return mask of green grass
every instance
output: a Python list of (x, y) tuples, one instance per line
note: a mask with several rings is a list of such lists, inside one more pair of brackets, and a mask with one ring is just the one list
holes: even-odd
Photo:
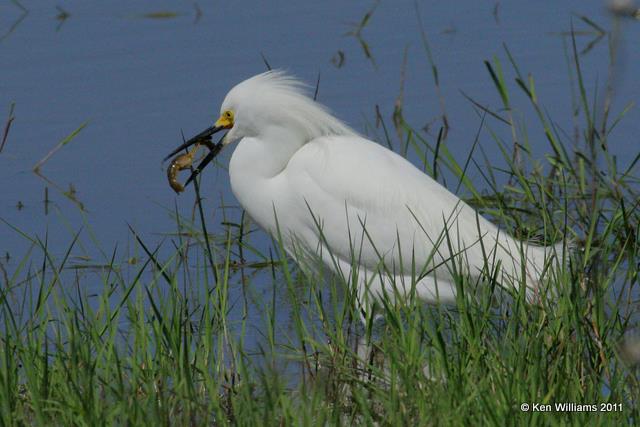
[[(5, 276), (0, 293), (0, 421), (2, 425), (264, 425), (384, 424), (388, 425), (616, 425), (638, 423), (639, 369), (624, 363), (617, 353), (632, 331), (637, 333), (639, 233), (637, 156), (622, 163), (608, 151), (620, 118), (599, 107), (611, 105), (586, 92), (574, 39), (566, 46), (574, 87), (574, 122), (580, 125), (577, 138), (571, 138), (546, 113), (532, 77), (521, 73), (511, 52), (485, 63), (501, 104), (496, 110), (475, 99), (481, 133), (490, 135), (504, 158), (504, 168), (491, 167), (477, 144), (461, 163), (449, 150), (444, 131), (434, 140), (416, 131), (399, 116), (393, 116), (401, 141), (385, 141), (392, 147), (399, 145), (452, 190), (471, 195), (469, 203), (521, 238), (537, 237), (549, 242), (570, 238), (577, 247), (546, 285), (558, 295), (531, 306), (519, 295), (496, 298), (498, 288), (490, 262), (481, 283), (458, 273), (456, 283), (461, 292), (454, 307), (427, 306), (411, 298), (401, 304), (386, 300), (376, 308), (384, 322), (370, 318), (361, 326), (348, 279), (299, 270), (275, 240), (271, 248), (263, 251), (253, 237), (256, 229), (247, 219), (222, 218), (223, 229), (206, 230), (207, 213), (199, 202), (195, 217), (184, 217), (175, 212), (176, 233), (159, 242), (144, 241), (131, 229), (136, 245), (125, 257), (115, 248), (100, 266), (89, 266), (70, 259), (80, 234), (70, 236), (68, 248), (52, 250), (44, 240), (19, 231), (32, 246)], [(520, 404), (549, 403), (618, 404), (615, 412), (522, 412)], [(533, 160), (526, 128), (540, 128), (550, 148), (544, 162)], [(536, 111), (538, 123), (517, 122), (516, 99), (523, 99)], [(369, 340), (374, 351), (364, 360), (358, 357), (358, 336)], [(467, 178), (469, 170), (480, 173), (484, 181), (473, 183)], [(103, 290), (88, 290), (97, 280)], [(501, 139), (506, 125), (510, 140)]]

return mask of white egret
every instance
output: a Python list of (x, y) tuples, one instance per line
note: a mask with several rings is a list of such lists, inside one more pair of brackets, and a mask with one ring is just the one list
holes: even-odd
[[(300, 82), (280, 71), (270, 71), (250, 78), (236, 85), (225, 97), (216, 123), (175, 150), (170, 156), (191, 145), (204, 142), (213, 150), (189, 180), (193, 178), (223, 146), (239, 141), (231, 157), (229, 171), (232, 191), (242, 206), (259, 226), (276, 238), (280, 237), (287, 251), (299, 261), (311, 255), (319, 257), (325, 265), (335, 272), (357, 282), (359, 301), (364, 309), (385, 293), (394, 298), (407, 292), (414, 284), (417, 297), (427, 302), (453, 302), (456, 292), (452, 268), (477, 278), (486, 266), (499, 266), (499, 280), (502, 286), (518, 288), (524, 283), (529, 297), (539, 289), (546, 260), (558, 249), (518, 241), (478, 214), (458, 197), (396, 153), (361, 136), (306, 95)], [(218, 145), (213, 146), (209, 140), (212, 134), (223, 129), (229, 130)]]

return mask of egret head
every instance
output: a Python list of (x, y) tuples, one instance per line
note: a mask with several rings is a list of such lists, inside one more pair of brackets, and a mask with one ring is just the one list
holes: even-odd
[(274, 126), (285, 127), (302, 139), (303, 143), (320, 136), (353, 134), (354, 132), (328, 112), (326, 108), (317, 103), (306, 95), (306, 86), (298, 80), (279, 70), (266, 72), (250, 78), (240, 83), (230, 90), (222, 104), (219, 118), (214, 126), (230, 129), (225, 138), (225, 144), (247, 137), (259, 137), (267, 129)]
[(223, 146), (246, 137), (258, 138), (274, 127), (284, 128), (303, 144), (317, 137), (333, 135), (350, 135), (356, 133), (328, 112), (326, 108), (314, 101), (305, 94), (305, 85), (282, 71), (269, 71), (250, 78), (233, 87), (226, 96), (222, 104), (219, 117), (213, 125), (187, 141), (171, 153), (167, 158), (198, 142), (209, 141), (216, 132), (227, 130), (226, 134), (216, 145), (215, 155), (206, 156), (206, 162), (201, 163), (188, 182), (208, 164)]

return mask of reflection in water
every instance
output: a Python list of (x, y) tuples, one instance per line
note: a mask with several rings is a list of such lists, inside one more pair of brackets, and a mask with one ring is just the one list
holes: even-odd
[(70, 16), (70, 14), (65, 10), (59, 6), (55, 6), (58, 11), (58, 13), (55, 18), (59, 21), (59, 22), (56, 28), (56, 32), (60, 30), (62, 26)]
[[(33, 172), (61, 194), (75, 205), (82, 211), (86, 211), (85, 210), (84, 204), (77, 198), (76, 194), (76, 190), (72, 183), (69, 183), (68, 189), (64, 189), (64, 187), (53, 181), (43, 174), (42, 174), (40, 170), (34, 170)], [(48, 190), (48, 187), (45, 187), (45, 197), (44, 201), (45, 211), (45, 215), (48, 215), (48, 207), (50, 202)]]
[(580, 50), (580, 55), (583, 56), (590, 52), (603, 38), (603, 37), (609, 33), (603, 28), (591, 19), (585, 16), (579, 16), (580, 20), (587, 24), (590, 29), (584, 30), (574, 30), (572, 24), (571, 30), (555, 33), (556, 34), (564, 38), (568, 38), (570, 40), (576, 37), (592, 37), (592, 38), (583, 49)]
[[(166, 10), (162, 11), (149, 12), (135, 16), (138, 18), (141, 18), (157, 20), (166, 20), (181, 17), (186, 15), (186, 13), (185, 13)], [(199, 22), (203, 15), (203, 12), (198, 3), (193, 3), (194, 11), (194, 18), (193, 23), (195, 24)]]
[(5, 125), (0, 144), (0, 153), (1, 153), (7, 141), (8, 136), (11, 125), (15, 118), (14, 114), (13, 114), (15, 106), (15, 102), (12, 102), (10, 105), (8, 117)]
[(608, 8), (611, 13), (617, 17), (629, 18), (640, 19), (640, 8), (638, 8), (632, 0), (609, 0), (608, 4)]
[(23, 6), (16, 0), (13, 0), (12, 3), (20, 8), (22, 12), (9, 28), (0, 38), (0, 42), (3, 41), (12, 34), (28, 15), (28, 10)]
[(441, 114), (442, 126), (438, 136), (438, 145), (447, 138), (450, 126), (445, 106), (444, 98), (440, 84), (438, 68), (435, 61), (425, 28), (420, 10), (417, 1), (415, 4), (415, 11), (418, 23), (422, 45), (423, 47), (429, 63), (431, 67), (432, 76)]
[[(366, 58), (370, 61), (374, 68), (374, 70), (378, 68), (375, 60), (371, 52), (369, 45), (362, 36), (362, 32), (369, 23), (370, 20), (379, 4), (379, 1), (376, 1), (373, 7), (367, 11), (361, 19), (360, 22), (352, 24), (353, 29), (344, 34), (347, 36), (354, 37), (358, 42)], [(342, 59), (344, 60), (344, 55), (342, 55)]]
[[(85, 210), (83, 203), (77, 200), (75, 188), (72, 184), (68, 184), (70, 189), (66, 190), (41, 172), (41, 168), (52, 156), (75, 138), (86, 126), (89, 122), (85, 122), (62, 140), (41, 159), (33, 168), (33, 172), (57, 190), (64, 196), (75, 204), (81, 211)], [(45, 197), (45, 214), (48, 214), (48, 188), (46, 188), (45, 193), (47, 197)]]
[(155, 19), (171, 19), (183, 16), (183, 14), (178, 12), (166, 11), (157, 11), (155, 12), (151, 12), (138, 16), (142, 18)]

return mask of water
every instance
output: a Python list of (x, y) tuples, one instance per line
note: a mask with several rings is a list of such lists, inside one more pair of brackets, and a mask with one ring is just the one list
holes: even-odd
[[(213, 124), (224, 95), (234, 84), (265, 69), (262, 54), (273, 67), (283, 68), (313, 85), (321, 74), (319, 100), (359, 131), (375, 122), (374, 105), (379, 105), (388, 125), (400, 87), (402, 64), (406, 47), (407, 61), (403, 111), (409, 123), (418, 128), (430, 123), (436, 134), (440, 107), (420, 35), (419, 18), (424, 26), (439, 72), (443, 99), (451, 127), (448, 144), (461, 160), (466, 157), (481, 121), (461, 92), (497, 110), (501, 102), (482, 61), (498, 56), (509, 70), (502, 43), (506, 43), (523, 71), (534, 75), (539, 97), (549, 115), (567, 132), (572, 132), (570, 86), (562, 34), (573, 26), (588, 33), (577, 37), (580, 50), (597, 37), (579, 16), (586, 16), (608, 30), (612, 27), (611, 18), (600, 1), (534, 2), (500, 2), (469, 0), (462, 2), (419, 2), (419, 17), (413, 2), (379, 2), (362, 34), (374, 59), (368, 59), (355, 37), (345, 36), (375, 4), (371, 2), (200, 2), (197, 6), (183, 1), (145, 2), (112, 1), (105, 4), (68, 0), (63, 6), (69, 18), (55, 19), (60, 12), (50, 4), (22, 2), (28, 13), (12, 2), (3, 2), (0, 11), (0, 125), (4, 125), (11, 102), (15, 102), (15, 115), (4, 150), (0, 154), (0, 219), (30, 235), (48, 236), (49, 247), (61, 256), (77, 229), (85, 229), (73, 254), (104, 262), (117, 244), (122, 255), (132, 244), (128, 223), (153, 247), (176, 227), (171, 215), (175, 202), (185, 215), (193, 208), (192, 192), (177, 197), (166, 183), (164, 156), (181, 142), (180, 130), (188, 137)], [(640, 68), (638, 40), (640, 25), (624, 22), (620, 50), (622, 59), (617, 78), (613, 112), (638, 96)], [(211, 214), (221, 201), (234, 205), (226, 172), (221, 168), (209, 168), (204, 175), (202, 192), (208, 196), (209, 231), (220, 231), (221, 213)], [(514, 73), (505, 70), (519, 114), (531, 125), (528, 131), (538, 159), (550, 151), (526, 98), (513, 82)], [(0, 253), (4, 267), (10, 272), (15, 269), (30, 243), (4, 223), (0, 223)], [(607, 37), (582, 57), (585, 81), (589, 89), (607, 79)], [(634, 108), (615, 132), (619, 145), (610, 147), (623, 161), (636, 152), (640, 113)], [(57, 143), (85, 122), (87, 126), (41, 168), (50, 183), (30, 171)], [(492, 161), (502, 158), (486, 131), (479, 140)], [(271, 241), (265, 234), (254, 234), (254, 244), (267, 249)], [(85, 211), (63, 194), (72, 186)], [(331, 61), (339, 51), (344, 52), (344, 64), (339, 68)], [(227, 211), (232, 220), (239, 220), (240, 209)], [(222, 154), (220, 163), (226, 167), (231, 149)], [(493, 125), (508, 140), (508, 129)], [(43, 203), (47, 187), (50, 204)], [(472, 179), (479, 179), (481, 174), (471, 171)]]

